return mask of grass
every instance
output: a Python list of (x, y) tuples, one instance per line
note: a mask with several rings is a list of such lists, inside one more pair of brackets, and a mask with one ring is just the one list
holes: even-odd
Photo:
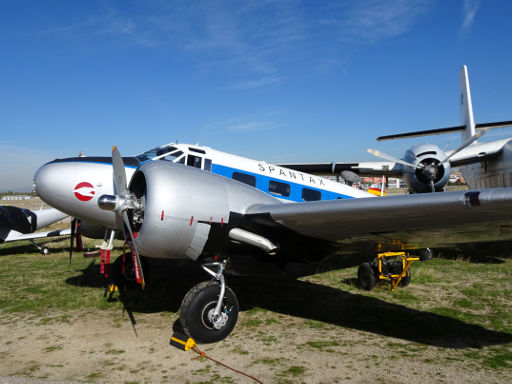
[[(223, 350), (228, 362), (230, 356), (246, 359), (246, 367), (254, 367), (268, 373), (271, 382), (301, 382), (315, 372), (314, 362), (302, 362), (285, 354), (291, 351), (329, 358), (333, 355), (342, 364), (355, 367), (351, 377), (358, 377), (356, 368), (369, 362), (385, 370), (410, 359), (432, 366), (430, 381), (448, 380), (442, 371), (437, 377), (435, 371), (445, 367), (464, 365), (470, 370), (512, 375), (512, 258), (479, 257), (478, 262), (469, 258), (443, 255), (427, 263), (413, 263), (411, 286), (391, 292), (387, 282), (381, 282), (370, 292), (363, 291), (354, 284), (357, 267), (333, 270), (327, 264), (320, 268), (323, 272), (298, 279), (286, 278), (268, 278), (228, 277), (228, 283), (237, 295), (241, 308), (240, 319), (232, 337), (227, 339)], [(84, 259), (78, 252), (69, 265), (67, 250), (68, 239), (49, 242), (51, 255), (42, 256), (25, 243), (10, 243), (0, 246), (0, 321), (7, 322), (22, 318), (35, 325), (72, 323), (75, 316), (86, 316), (99, 311), (121, 311), (125, 304), (131, 309), (140, 323), (144, 322), (143, 313), (177, 314), (182, 297), (192, 285), (207, 278), (191, 266), (180, 269), (170, 268), (172, 279), (163, 279), (157, 272), (154, 283), (149, 282), (147, 290), (130, 293), (125, 302), (108, 302), (103, 295), (106, 281), (99, 273), (99, 259)], [(195, 382), (237, 382), (212, 366), (204, 366), (194, 372)], [(129, 353), (105, 343), (104, 353), (110, 357), (125, 356)], [(91, 382), (108, 379), (103, 371), (85, 373), (84, 378)], [(50, 354), (61, 349), (60, 345), (51, 344), (42, 351)], [(122, 320), (114, 316), (108, 326), (116, 328)], [(22, 371), (28, 375), (39, 370), (35, 364)], [(96, 242), (86, 239), (86, 246), (92, 248)], [(256, 354), (253, 345), (259, 345), (263, 352)]]

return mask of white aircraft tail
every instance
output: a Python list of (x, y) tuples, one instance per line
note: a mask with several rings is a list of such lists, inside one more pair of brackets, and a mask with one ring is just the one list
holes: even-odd
[[(376, 139), (380, 141), (420, 137), (443, 134), (448, 134), (457, 132), (461, 132), (462, 143), (466, 143), (466, 146), (472, 143), (476, 143), (476, 139), (480, 137), (486, 130), (499, 128), (512, 127), (512, 121), (505, 121), (480, 124), (475, 124), (467, 68), (464, 64), (460, 71), (460, 114), (462, 125), (453, 127), (441, 128), (434, 129), (381, 136)], [(476, 132), (476, 127), (482, 133), (475, 137)], [(462, 146), (458, 148), (460, 150), (465, 147)], [(471, 139), (468, 143), (466, 142)]]
[(471, 95), (467, 68), (464, 64), (460, 71), (460, 90), (461, 98), (460, 113), (461, 121), (465, 128), (462, 134), (462, 142), (464, 142), (476, 134)]

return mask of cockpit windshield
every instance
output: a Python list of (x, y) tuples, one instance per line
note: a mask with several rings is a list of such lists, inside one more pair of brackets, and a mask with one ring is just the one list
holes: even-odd
[(161, 159), (170, 161), (174, 161), (184, 154), (177, 148), (171, 145), (165, 145), (167, 146), (162, 146), (154, 148), (136, 156), (136, 158), (143, 162)]

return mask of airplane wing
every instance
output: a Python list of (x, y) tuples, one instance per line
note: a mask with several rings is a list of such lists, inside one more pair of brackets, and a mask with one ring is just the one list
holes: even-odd
[[(453, 166), (457, 166), (479, 162), (490, 159), (494, 158), (500, 154), (504, 147), (510, 139), (511, 138), (485, 143), (480, 143), (473, 145), (471, 145), (457, 153), (450, 159), (450, 164)], [(446, 154), (448, 156), (454, 151), (447, 151)]]
[(400, 177), (402, 174), (402, 166), (395, 162), (385, 162), (379, 161), (377, 162), (342, 162), (320, 163), (305, 163), (283, 164), (278, 164), (279, 166), (306, 173), (323, 176), (338, 175), (343, 171), (352, 171), (360, 176), (377, 177), (385, 176), (390, 177)]
[(67, 229), (42, 232), (38, 232), (23, 234), (19, 232), (15, 231), (10, 231), (8, 237), (3, 241), (7, 242), (11, 241), (28, 240), (37, 239), (35, 238), (52, 237), (70, 235), (71, 231), (68, 227)]
[(512, 239), (512, 188), (507, 188), (473, 191), (464, 191), (424, 194), (418, 194), (365, 199), (351, 199), (288, 204), (260, 205), (249, 209), (245, 217), (258, 227), (277, 228), (285, 229), (281, 233), (291, 232), (310, 238), (325, 240), (339, 245), (340, 250), (349, 253), (396, 251), (407, 249), (447, 246), (468, 242), (507, 240)]

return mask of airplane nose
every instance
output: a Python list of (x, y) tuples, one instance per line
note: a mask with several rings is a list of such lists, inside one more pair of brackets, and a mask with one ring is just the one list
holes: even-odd
[(56, 199), (60, 197), (62, 198), (64, 193), (62, 190), (61, 180), (65, 179), (65, 175), (62, 175), (62, 172), (59, 172), (59, 167), (57, 163), (50, 162), (40, 167), (36, 172), (34, 176), (34, 186), (37, 193), (40, 198), (47, 203), (57, 208), (58, 208)]
[(34, 186), (39, 197), (49, 205), (69, 215), (79, 219), (110, 227), (116, 227), (116, 217), (114, 213), (99, 208), (97, 202), (99, 196), (113, 193), (112, 170), (112, 165), (108, 163), (109, 158), (101, 158), (75, 158), (57, 159), (41, 166), (34, 175)]

